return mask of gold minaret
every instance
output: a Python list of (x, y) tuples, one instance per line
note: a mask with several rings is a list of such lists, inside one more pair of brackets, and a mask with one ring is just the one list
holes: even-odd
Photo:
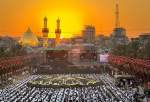
[(60, 19), (58, 18), (56, 22), (57, 23), (57, 27), (55, 31), (56, 36), (55, 40), (55, 44), (57, 47), (60, 43), (61, 38), (60, 40), (61, 33), (60, 24)]
[(44, 26), (42, 30), (43, 36), (43, 47), (48, 47), (48, 36), (49, 30), (47, 26), (47, 22), (48, 20), (46, 16), (44, 19)]

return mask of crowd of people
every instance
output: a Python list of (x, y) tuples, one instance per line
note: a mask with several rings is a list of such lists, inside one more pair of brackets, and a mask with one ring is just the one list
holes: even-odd
[(67, 74), (70, 76), (78, 76), (90, 78), (93, 78), (102, 82), (104, 84), (96, 86), (92, 87), (93, 86), (78, 88), (75, 87), (71, 88), (72, 87), (68, 88), (40, 88), (32, 87), (32, 88), (27, 86), (27, 82), (34, 80), (37, 78), (41, 77), (41, 75), (33, 75), (21, 81), (17, 84), (15, 85), (11, 85), (2, 90), (0, 90), (0, 102), (135, 102), (134, 100), (134, 96), (135, 92), (132, 90), (122, 90), (116, 86), (115, 86), (114, 82), (115, 80), (111, 76), (104, 74)]

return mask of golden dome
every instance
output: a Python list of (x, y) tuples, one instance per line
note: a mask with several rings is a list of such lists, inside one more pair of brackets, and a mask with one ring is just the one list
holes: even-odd
[(32, 32), (30, 28), (28, 28), (28, 29), (24, 34), (20, 41), (23, 46), (33, 46), (33, 47), (37, 46), (39, 42), (37, 36), (34, 34)]

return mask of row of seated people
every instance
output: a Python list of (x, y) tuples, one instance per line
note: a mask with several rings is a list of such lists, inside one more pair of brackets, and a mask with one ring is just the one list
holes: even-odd
[(26, 79), (22, 80), (22, 81), (15, 85), (11, 85), (8, 87), (0, 91), (0, 101), (3, 102), (134, 102), (134, 94), (135, 92), (131, 90), (122, 90), (116, 86), (115, 87), (114, 80), (114, 79), (108, 75), (103, 74), (99, 75), (101, 74), (70, 74), (67, 76), (75, 76), (79, 77), (92, 78), (103, 82), (105, 84), (93, 87), (89, 86), (90, 87), (74, 88), (56, 88), (58, 89), (50, 88), (40, 88), (32, 87), (32, 88), (27, 86), (27, 82), (38, 78), (42, 76), (38, 75), (35, 75), (31, 76)]

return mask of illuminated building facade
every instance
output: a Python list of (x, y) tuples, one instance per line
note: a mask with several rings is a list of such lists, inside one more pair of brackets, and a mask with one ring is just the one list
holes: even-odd
[(55, 42), (55, 46), (58, 46), (60, 43), (61, 38), (60, 40), (61, 34), (60, 23), (60, 19), (58, 18), (56, 22), (57, 22), (57, 27), (55, 31), (56, 37)]
[(39, 41), (38, 40), (37, 36), (34, 34), (33, 33), (29, 27), (28, 29), (24, 34), (22, 38), (20, 39), (20, 43), (24, 46), (34, 46), (32, 47), (38, 46)]
[(47, 22), (48, 20), (46, 16), (44, 19), (44, 26), (42, 30), (43, 36), (43, 47), (48, 47), (48, 36), (49, 30), (47, 26)]

